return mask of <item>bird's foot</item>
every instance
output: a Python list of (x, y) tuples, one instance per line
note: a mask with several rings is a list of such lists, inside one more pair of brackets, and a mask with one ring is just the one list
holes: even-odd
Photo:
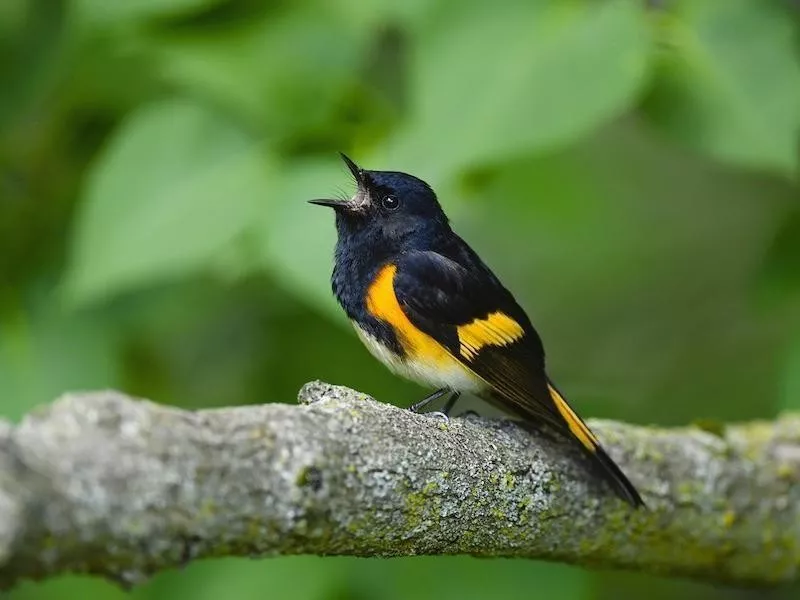
[(432, 411), (424, 414), (424, 416), (438, 420), (447, 425), (450, 421), (450, 417), (445, 413), (441, 411)]
[(450, 397), (443, 407), (441, 411), (434, 411), (423, 414), (442, 420), (445, 424), (450, 422), (449, 414), (460, 396), (460, 392), (455, 392), (446, 388), (442, 388), (434, 392), (422, 400), (410, 406), (408, 410), (419, 414), (420, 409), (436, 399), (449, 393)]

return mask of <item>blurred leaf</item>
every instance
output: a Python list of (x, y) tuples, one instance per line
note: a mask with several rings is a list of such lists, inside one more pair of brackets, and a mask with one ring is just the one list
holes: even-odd
[(286, 288), (334, 318), (341, 318), (342, 314), (333, 298), (330, 285), (336, 236), (333, 210), (311, 205), (305, 201), (314, 198), (329, 197), (333, 194), (342, 193), (342, 184), (352, 185), (352, 179), (340, 160), (318, 161), (296, 162), (286, 167), (282, 180), (278, 202), (273, 202), (263, 216), (263, 256), (266, 266)]
[(636, 99), (644, 80), (650, 56), (650, 42), (641, 3), (624, 0), (604, 2), (560, 2), (550, 1), (515, 3), (471, 3), (453, 15), (446, 28), (432, 28), (420, 41), (414, 65), (413, 105), (416, 111), (410, 124), (391, 145), (389, 162), (445, 178), (455, 170), (482, 163), (499, 162), (513, 155), (570, 143), (604, 122), (624, 112)]
[(355, 74), (368, 38), (366, 29), (359, 29), (340, 17), (338, 13), (318, 7), (296, 9), (280, 15), (273, 14), (235, 26), (220, 27), (214, 30), (177, 34), (152, 40), (163, 77), (169, 82), (219, 102), (272, 136), (311, 130), (324, 124), (333, 111), (345, 88), (355, 80)]
[(60, 312), (47, 297), (40, 302), (40, 308), (34, 311), (6, 310), (0, 318), (0, 412), (4, 417), (17, 419), (37, 405), (50, 402), (66, 391), (112, 387), (118, 382), (119, 374), (115, 336), (105, 322), (99, 319)]
[(131, 0), (117, 1), (97, 0), (72, 0), (76, 16), (81, 21), (95, 25), (104, 26), (146, 19), (171, 17), (175, 17), (207, 9), (219, 3), (223, 0)]
[(667, 47), (662, 75), (646, 105), (648, 114), (666, 133), (691, 145), (718, 159), (742, 166), (794, 174), (798, 165), (798, 141), (800, 133), (800, 64), (795, 38), (795, 26), (780, 3), (745, 0), (694, 0), (674, 3), (674, 12), (667, 13), (659, 22)]
[(241, 237), (252, 224), (257, 203), (270, 187), (268, 164), (255, 143), (232, 124), (201, 106), (177, 100), (142, 107), (125, 122), (95, 164), (88, 180), (74, 236), (70, 268), (66, 280), (67, 295), (71, 300), (85, 301), (170, 277), (181, 276), (208, 266), (220, 252)]

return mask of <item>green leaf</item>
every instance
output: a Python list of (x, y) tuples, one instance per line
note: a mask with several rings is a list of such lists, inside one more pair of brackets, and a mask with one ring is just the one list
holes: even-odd
[(514, 155), (568, 144), (630, 108), (640, 92), (650, 59), (650, 40), (641, 1), (617, 0), (602, 3), (550, 1), (511, 3), (471, 3), (458, 11), (446, 28), (433, 27), (422, 35), (413, 66), (413, 116), (408, 128), (400, 133), (389, 148), (387, 161), (409, 170), (445, 177), (467, 166), (502, 161)]
[(276, 195), (281, 201), (270, 205), (263, 218), (262, 239), (263, 259), (266, 267), (282, 285), (331, 317), (338, 319), (343, 316), (332, 295), (330, 284), (336, 235), (333, 210), (308, 204), (307, 200), (345, 193), (342, 186), (353, 183), (341, 160), (332, 159), (328, 161), (311, 161), (297, 162), (287, 166), (280, 185), (281, 193)]
[(779, 3), (747, 0), (694, 0), (676, 3), (676, 8), (659, 22), (666, 46), (663, 69), (654, 91), (645, 106), (648, 116), (669, 135), (719, 160), (741, 166), (787, 174), (796, 173), (798, 164), (798, 141), (800, 133), (800, 63), (795, 42), (795, 26)]
[(252, 139), (217, 114), (195, 104), (177, 100), (150, 105), (140, 109), (123, 124), (94, 166), (87, 182), (74, 236), (66, 287), (69, 299), (84, 301), (200, 270), (213, 264), (215, 257), (235, 243), (252, 225), (258, 202), (267, 192), (271, 183), (267, 161)]
[(162, 78), (171, 84), (219, 103), (272, 136), (289, 133), (322, 129), (336, 110), (346, 87), (354, 81), (368, 37), (366, 29), (354, 27), (333, 11), (320, 9), (297, 9), (278, 15), (271, 14), (236, 27), (221, 27), (217, 30), (160, 37), (150, 40)]
[(94, 0), (73, 0), (75, 14), (79, 20), (89, 24), (105, 26), (115, 24), (147, 19), (177, 17), (197, 12), (204, 9), (208, 9), (221, 2), (221, 0), (130, 0), (120, 1)]

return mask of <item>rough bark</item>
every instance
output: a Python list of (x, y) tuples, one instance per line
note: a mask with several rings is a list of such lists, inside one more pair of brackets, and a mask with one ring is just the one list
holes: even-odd
[(321, 383), (310, 383), (300, 392), (300, 405), (277, 404), (196, 411), (180, 410), (110, 392), (68, 394), (15, 425), (0, 422), (0, 587), (9, 587), (22, 578), (42, 578), (66, 572), (94, 573), (131, 586), (157, 571), (180, 565), (196, 557), (308, 554), (375, 556), (431, 554), (525, 557), (680, 576), (737, 584), (773, 584), (797, 579), (800, 568), (800, 415), (786, 415), (774, 422), (751, 422), (710, 431), (698, 428), (661, 429), (594, 420), (589, 423), (642, 493), (649, 508), (633, 511), (588, 472), (587, 463), (557, 436), (528, 431), (508, 420), (453, 419), (448, 423), (377, 402), (360, 393)]

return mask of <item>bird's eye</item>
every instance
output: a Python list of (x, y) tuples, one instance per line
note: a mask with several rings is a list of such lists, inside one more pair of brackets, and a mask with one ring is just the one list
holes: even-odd
[(400, 203), (398, 199), (392, 196), (385, 196), (382, 200), (382, 206), (387, 210), (391, 211), (395, 210), (399, 207)]

